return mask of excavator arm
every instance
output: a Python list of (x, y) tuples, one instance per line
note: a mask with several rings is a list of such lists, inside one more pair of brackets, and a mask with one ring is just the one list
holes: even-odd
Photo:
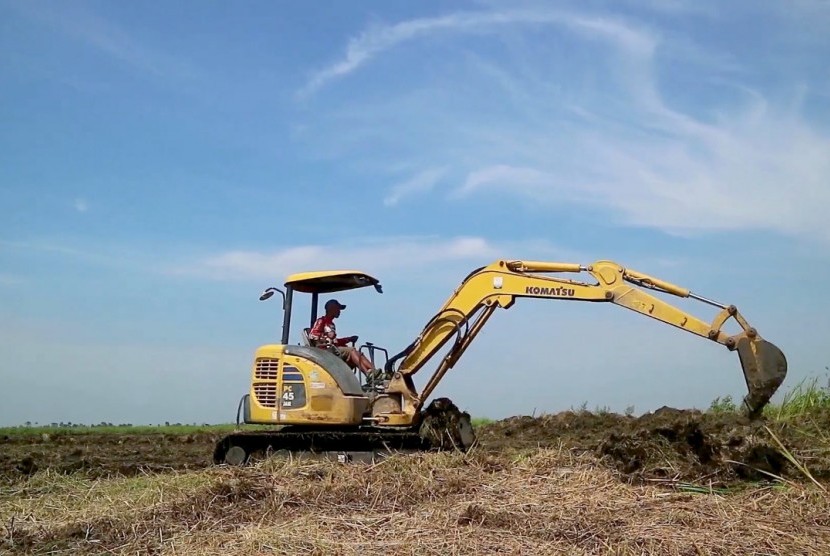
[[(447, 372), (453, 367), (496, 309), (511, 307), (518, 297), (612, 303), (715, 342), (738, 354), (748, 390), (743, 402), (749, 416), (757, 416), (780, 386), (786, 376), (787, 364), (784, 354), (773, 344), (761, 338), (734, 305), (725, 305), (697, 295), (687, 289), (624, 267), (612, 261), (598, 261), (588, 266), (568, 263), (510, 260), (499, 260), (468, 275), (413, 342), (387, 362), (386, 371), (393, 375), (384, 393), (375, 403), (373, 415), (378, 422), (393, 425), (405, 425), (413, 422), (419, 410)], [(721, 309), (711, 322), (704, 321), (645, 291), (652, 290), (684, 298), (690, 298)], [(413, 378), (451, 339), (453, 343), (420, 393), (415, 388)], [(593, 283), (551, 275), (586, 273), (594, 278)], [(742, 329), (731, 336), (722, 329), (729, 319), (734, 319)]]

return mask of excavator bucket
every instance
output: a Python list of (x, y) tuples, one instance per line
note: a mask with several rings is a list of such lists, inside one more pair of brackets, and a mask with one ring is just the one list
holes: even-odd
[(757, 417), (770, 400), (782, 383), (787, 373), (787, 363), (786, 358), (780, 349), (768, 341), (758, 338), (741, 337), (737, 343), (737, 350), (749, 392), (744, 399), (744, 403), (751, 417)]

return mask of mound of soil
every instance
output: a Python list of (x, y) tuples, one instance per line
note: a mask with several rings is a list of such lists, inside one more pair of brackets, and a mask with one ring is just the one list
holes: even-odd
[(814, 415), (810, 422), (770, 423), (751, 421), (740, 415), (724, 413), (708, 413), (664, 407), (654, 412), (635, 417), (611, 413), (569, 412), (535, 418), (525, 416), (509, 418), (483, 427), (478, 431), (479, 442), (487, 449), (550, 447), (562, 446), (576, 452), (592, 452), (604, 463), (619, 471), (629, 481), (661, 481), (704, 482), (710, 486), (727, 485), (737, 482), (766, 480), (774, 477), (805, 478), (789, 461), (765, 426), (769, 428), (790, 452), (806, 463), (813, 476), (820, 479), (830, 479), (830, 455), (827, 450), (817, 456), (815, 446), (817, 435), (830, 426), (830, 413)]

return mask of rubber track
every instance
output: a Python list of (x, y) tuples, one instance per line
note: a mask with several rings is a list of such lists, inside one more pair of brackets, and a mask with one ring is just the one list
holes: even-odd
[(358, 452), (406, 450), (422, 450), (429, 449), (429, 445), (413, 430), (364, 430), (344, 429), (291, 430), (287, 428), (276, 431), (258, 431), (233, 433), (224, 437), (216, 444), (213, 457), (214, 463), (219, 464), (224, 462), (225, 453), (233, 446), (239, 446), (249, 454), (260, 452), (286, 450), (292, 452)]

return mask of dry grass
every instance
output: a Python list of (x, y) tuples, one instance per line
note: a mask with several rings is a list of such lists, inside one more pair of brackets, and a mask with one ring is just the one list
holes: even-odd
[(473, 453), (466, 455), (447, 453), (395, 457), (374, 466), (272, 459), (251, 468), (210, 470), (99, 481), (79, 477), (62, 479), (38, 475), (0, 494), (0, 514), (6, 526), (0, 547), (22, 554), (379, 554), (645, 554), (826, 554), (830, 545), (830, 498), (812, 482), (771, 486), (727, 494), (678, 492), (658, 485), (632, 486), (588, 456), (580, 457), (549, 448), (522, 455)]
[(30, 522), (41, 528), (57, 527), (67, 523), (82, 521), (89, 522), (109, 516), (139, 512), (158, 504), (170, 503), (187, 498), (196, 490), (222, 478), (207, 474), (156, 474), (114, 479), (89, 478), (79, 474), (62, 474), (51, 471), (34, 474), (28, 481), (0, 490), (0, 523), (9, 524), (13, 518), (19, 526)]

